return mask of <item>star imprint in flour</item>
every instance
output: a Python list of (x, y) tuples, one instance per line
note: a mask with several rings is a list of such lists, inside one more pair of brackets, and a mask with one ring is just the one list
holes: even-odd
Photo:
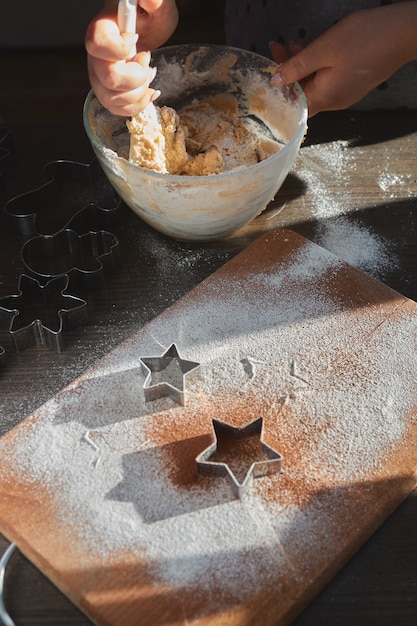
[(263, 418), (258, 418), (243, 426), (236, 427), (215, 419), (212, 420), (214, 435), (214, 442), (196, 457), (198, 471), (201, 475), (226, 477), (230, 480), (234, 494), (239, 498), (243, 496), (254, 478), (281, 472), (282, 455), (262, 441)]
[(183, 405), (185, 404), (185, 378), (189, 373), (198, 368), (200, 364), (196, 362), (183, 359), (178, 352), (177, 346), (173, 343), (160, 357), (140, 357), (142, 370), (146, 375), (145, 381), (143, 386), (145, 398), (145, 401), (155, 400), (165, 396), (169, 396), (177, 402)]

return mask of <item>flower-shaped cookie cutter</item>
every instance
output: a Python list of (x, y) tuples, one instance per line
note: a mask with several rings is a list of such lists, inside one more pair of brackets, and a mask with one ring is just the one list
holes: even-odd
[(42, 285), (32, 277), (22, 274), (19, 279), (18, 294), (7, 296), (0, 299), (0, 318), (9, 320), (9, 331), (16, 351), (20, 352), (35, 344), (42, 344), (57, 352), (63, 352), (63, 331), (79, 323), (85, 319), (87, 302), (66, 292), (69, 280), (67, 275), (54, 278)]
[(170, 347), (160, 356), (140, 357), (141, 368), (146, 377), (143, 387), (144, 391), (145, 401), (152, 401), (163, 397), (168, 396), (180, 404), (185, 405), (185, 379), (187, 375), (198, 368), (200, 364), (196, 362), (184, 359), (180, 355), (176, 344), (172, 343)]
[(121, 224), (121, 200), (109, 182), (96, 158), (89, 164), (73, 161), (61, 160), (48, 163), (45, 168), (49, 180), (39, 187), (26, 192), (8, 200), (5, 207), (10, 223), (14, 231), (23, 236), (49, 235), (68, 228), (82, 234), (92, 230), (112, 230)]
[[(253, 479), (281, 472), (282, 458), (280, 453), (262, 441), (263, 425), (263, 418), (260, 417), (240, 427), (236, 427), (216, 419), (212, 420), (214, 442), (204, 450), (196, 457), (197, 469), (200, 475), (215, 477), (225, 477), (229, 479), (235, 497), (240, 498), (245, 494), (252, 483)], [(243, 476), (243, 480), (239, 480), (236, 476), (236, 467)], [(248, 457), (258, 459), (251, 461), (248, 468)]]

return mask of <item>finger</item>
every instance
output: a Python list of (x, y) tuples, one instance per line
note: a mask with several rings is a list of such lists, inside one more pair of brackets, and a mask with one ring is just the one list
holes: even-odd
[(139, 0), (138, 5), (138, 9), (147, 12), (145, 13), (151, 14), (160, 8), (163, 4), (164, 0)]
[[(301, 85), (307, 102), (308, 118), (312, 117), (322, 110), (320, 107), (315, 101), (314, 93), (314, 89), (310, 89), (309, 82), (307, 78), (307, 81), (301, 81)], [(313, 93), (310, 92), (313, 91)]]
[(104, 60), (111, 61), (127, 59), (131, 52), (132, 48), (136, 46), (138, 38), (138, 34), (130, 34), (122, 36), (116, 23), (111, 19), (102, 17), (90, 23), (86, 32), (85, 45), (87, 52), (92, 56)]
[(274, 87), (278, 87), (300, 81), (313, 74), (320, 69), (320, 65), (315, 58), (314, 55), (307, 52), (308, 48), (304, 48), (299, 52), (282, 63), (277, 73), (272, 77), (271, 82)]
[(308, 103), (308, 114), (310, 118), (322, 111), (331, 111), (343, 109), (352, 104), (356, 101), (354, 85), (346, 85), (341, 75), (331, 68), (325, 68), (305, 79), (300, 81), (303, 90)]
[(90, 77), (91, 86), (99, 102), (109, 111), (115, 115), (126, 116), (132, 116), (143, 110), (149, 103), (159, 97), (160, 92), (147, 87), (143, 89), (132, 90), (129, 92), (122, 92), (112, 91), (105, 88), (103, 86), (92, 73)]
[(150, 97), (146, 99), (144, 98), (142, 102), (132, 105), (128, 105), (119, 107), (113, 106), (113, 108), (109, 107), (104, 107), (114, 115), (120, 117), (124, 117), (129, 118), (134, 116), (143, 111), (148, 106), (151, 101)]
[(303, 48), (303, 46), (302, 45), (295, 42), (290, 42), (290, 47), (291, 55), (294, 55), (300, 53)]
[(121, 115), (125, 116), (134, 115), (145, 108), (149, 103), (159, 97), (160, 92), (150, 88), (147, 82), (135, 89), (119, 91), (110, 89), (103, 85), (97, 76), (94, 70), (94, 66), (90, 64), (88, 67), (89, 71), (89, 78), (92, 89), (100, 103), (111, 112), (116, 115)]
[(288, 54), (284, 46), (280, 43), (273, 41), (269, 43), (269, 48), (272, 58), (275, 62), (280, 64), (288, 59)]
[(151, 55), (150, 51), (140, 51), (135, 55), (134, 60), (135, 61), (141, 65), (141, 66), (149, 68), (149, 66), (151, 59)]
[(146, 108), (153, 100), (155, 95), (154, 91), (148, 89), (146, 93), (138, 100), (130, 104), (118, 104), (116, 100), (107, 107), (114, 115), (126, 117), (131, 117), (138, 114)]
[(93, 71), (99, 82), (106, 88), (113, 91), (129, 91), (140, 88), (147, 88), (154, 76), (153, 68), (145, 67), (135, 61), (128, 62), (120, 61), (113, 63), (89, 57), (89, 66)]
[(145, 68), (147, 68), (149, 73), (148, 76), (148, 84), (152, 83), (157, 73), (157, 66), (150, 66), (151, 57), (151, 53), (148, 51), (143, 51), (138, 53), (137, 53), (133, 60), (138, 63)]

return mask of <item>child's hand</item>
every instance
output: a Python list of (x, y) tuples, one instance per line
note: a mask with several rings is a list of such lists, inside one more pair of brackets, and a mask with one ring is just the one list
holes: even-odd
[[(134, 115), (145, 108), (151, 100), (160, 94), (149, 87), (154, 77), (154, 70), (149, 67), (150, 51), (164, 43), (174, 31), (178, 21), (178, 11), (174, 0), (139, 0), (138, 8), (137, 27), (138, 35), (122, 36), (117, 25), (117, 0), (105, 1), (105, 7), (92, 21), (87, 30), (85, 44), (88, 55), (88, 70), (91, 86), (96, 96), (103, 106), (116, 115), (129, 116)], [(133, 53), (136, 47), (137, 53)]]
[(270, 48), (274, 60), (283, 63), (272, 80), (272, 85), (278, 86), (299, 81), (303, 88), (309, 105), (309, 117), (321, 111), (343, 109), (355, 104), (374, 88), (386, 80), (404, 64), (417, 58), (417, 39), (415, 35), (415, 25), (417, 21), (417, 1), (410, 1), (354, 12), (343, 19), (303, 49), (298, 46), (292, 50), (293, 56), (286, 61), (281, 44), (270, 43)]

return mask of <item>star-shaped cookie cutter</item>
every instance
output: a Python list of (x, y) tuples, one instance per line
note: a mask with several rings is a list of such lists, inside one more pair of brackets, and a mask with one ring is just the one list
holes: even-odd
[[(236, 427), (213, 418), (212, 423), (214, 435), (214, 442), (196, 457), (197, 469), (200, 475), (216, 477), (225, 477), (230, 480), (233, 492), (237, 498), (241, 498), (247, 491), (253, 479), (281, 472), (282, 458), (280, 453), (262, 441), (263, 425), (263, 418), (260, 417), (240, 427)], [(259, 451), (258, 456), (262, 456), (261, 460), (253, 461), (246, 473), (244, 479), (240, 482), (225, 461), (210, 460), (218, 451), (220, 440), (227, 445), (221, 446), (225, 449), (231, 447), (239, 441), (258, 437)]]
[(170, 347), (160, 356), (140, 357), (141, 367), (146, 376), (143, 387), (145, 397), (145, 401), (152, 401), (163, 397), (168, 396), (180, 404), (185, 405), (185, 379), (188, 374), (199, 367), (200, 363), (184, 359), (180, 355), (175, 343), (172, 343)]
[(35, 344), (42, 344), (59, 353), (63, 351), (63, 331), (77, 324), (85, 318), (87, 302), (66, 292), (69, 280), (67, 275), (54, 278), (42, 285), (36, 280), (28, 275), (22, 274), (19, 279), (18, 294), (7, 296), (0, 299), (0, 319), (9, 319), (9, 331), (16, 351), (20, 352)]

